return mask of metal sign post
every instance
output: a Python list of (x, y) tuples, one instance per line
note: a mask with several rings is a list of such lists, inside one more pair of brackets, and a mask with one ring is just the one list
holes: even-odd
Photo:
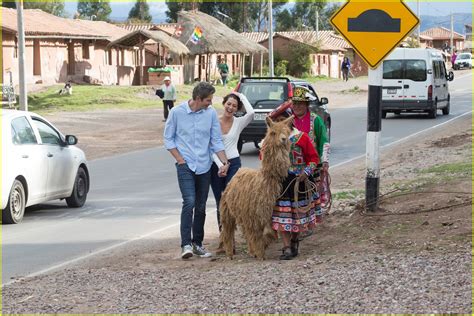
[(381, 118), (382, 76), (383, 78), (383, 67), (380, 66), (375, 69), (369, 69), (369, 76), (368, 99), (368, 116), (367, 127), (366, 150), (366, 165), (367, 169), (366, 176), (366, 206), (368, 210), (375, 211), (378, 205), (380, 169), (379, 146), (380, 146)]
[(19, 78), (19, 100), (20, 110), (28, 111), (27, 92), (26, 81), (25, 58), (25, 36), (23, 18), (23, 0), (16, 0), (17, 12), (18, 37), (18, 46)]

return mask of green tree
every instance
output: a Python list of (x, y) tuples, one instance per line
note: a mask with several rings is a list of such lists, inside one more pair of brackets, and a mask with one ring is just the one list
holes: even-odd
[(147, 0), (137, 0), (136, 4), (132, 8), (129, 13), (128, 20), (131, 21), (151, 22), (152, 21), (152, 17), (150, 13), (149, 12), (149, 6), (146, 1)]
[(291, 46), (290, 49), (290, 56), (294, 56), (289, 61), (288, 66), (288, 70), (289, 74), (296, 77), (300, 77), (304, 74), (310, 73), (312, 63), (311, 60), (310, 55), (317, 52), (317, 47), (313, 47), (309, 45), (302, 43), (298, 43)]
[(100, 1), (79, 1), (77, 8), (79, 15), (80, 13), (80, 18), (87, 19), (91, 19), (101, 21), (109, 21), (109, 15), (111, 14), (112, 10), (110, 6), (110, 0), (102, 0)]
[(293, 30), (295, 21), (290, 11), (286, 9), (285, 9), (280, 12), (276, 14), (276, 31), (289, 31)]
[(305, 29), (310, 28), (316, 31), (316, 12), (321, 13), (326, 5), (327, 0), (312, 0), (305, 2), (297, 2), (294, 7), (292, 11), (293, 17), (296, 21), (296, 28), (301, 29)]
[(332, 3), (332, 4), (325, 7), (320, 15), (320, 20), (319, 25), (321, 30), (332, 30), (336, 31), (332, 26), (330, 22), (330, 20), (334, 13), (340, 8), (342, 4), (338, 3)]
[[(54, 15), (62, 17), (65, 17), (66, 14), (64, 4), (64, 0), (45, 0), (40, 2), (38, 1), (33, 1), (24, 1), (23, 5), (24, 9), (41, 9), (41, 10)], [(16, 5), (15, 1), (2, 1), (2, 7), (15, 8), (16, 10)]]

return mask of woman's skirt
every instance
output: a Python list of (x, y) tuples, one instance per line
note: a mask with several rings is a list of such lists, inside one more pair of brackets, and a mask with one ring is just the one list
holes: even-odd
[[(321, 210), (319, 196), (318, 192), (316, 190), (309, 195), (306, 192), (311, 189), (306, 187), (305, 182), (299, 182), (299, 191), (297, 199), (295, 198), (294, 189), (296, 175), (289, 174), (283, 184), (283, 188), (284, 192), (277, 202), (273, 210), (272, 219), (272, 228), (276, 231), (280, 231), (297, 233), (304, 232), (314, 227), (317, 221), (317, 217), (321, 216)], [(309, 181), (314, 182), (313, 178), (309, 176)]]

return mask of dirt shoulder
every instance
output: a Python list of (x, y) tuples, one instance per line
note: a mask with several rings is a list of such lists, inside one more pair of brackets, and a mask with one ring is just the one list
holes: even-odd
[[(471, 195), (472, 128), (470, 116), (465, 116), (436, 130), (421, 134), (414, 138), (384, 150), (381, 157), (381, 193), (387, 193), (399, 188), (405, 195), (388, 194), (381, 203), (378, 213), (368, 214), (359, 206), (364, 194), (365, 162), (362, 158), (340, 167), (331, 169), (334, 204), (324, 223), (317, 228), (314, 234), (301, 242), (301, 255), (292, 261), (284, 262), (278, 260), (280, 243), (273, 243), (267, 251), (267, 260), (260, 262), (249, 256), (244, 241), (238, 238), (237, 257), (233, 260), (221, 257), (183, 261), (179, 258), (178, 232), (166, 238), (140, 240), (67, 269), (17, 282), (3, 289), (3, 313), (298, 313), (472, 313), (471, 298), (472, 279), (471, 248), (472, 244)], [(206, 246), (211, 249), (217, 247), (218, 233), (213, 215), (206, 223)]]

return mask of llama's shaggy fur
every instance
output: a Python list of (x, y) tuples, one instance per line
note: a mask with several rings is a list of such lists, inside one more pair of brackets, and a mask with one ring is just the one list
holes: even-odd
[(263, 144), (261, 169), (257, 170), (246, 168), (241, 168), (232, 179), (223, 194), (220, 203), (220, 212), (222, 228), (221, 239), (227, 256), (233, 256), (235, 230), (237, 225), (241, 228), (244, 237), (247, 241), (250, 254), (260, 259), (264, 260), (265, 250), (274, 238), (275, 235), (271, 227), (272, 212), (277, 199), (282, 190), (282, 181), (287, 176), (290, 165), (289, 154), (290, 146), (289, 139), (293, 118), (291, 117), (282, 122), (276, 124), (267, 118), (268, 129)]

